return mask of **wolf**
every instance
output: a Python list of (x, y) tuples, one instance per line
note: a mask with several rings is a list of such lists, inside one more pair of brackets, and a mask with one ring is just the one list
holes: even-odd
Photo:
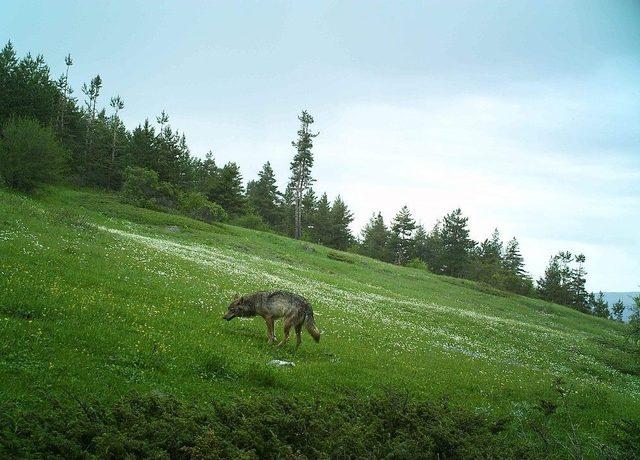
[(284, 336), (278, 346), (284, 345), (288, 340), (291, 327), (295, 327), (296, 337), (296, 349), (301, 345), (301, 332), (303, 324), (315, 341), (319, 343), (321, 334), (315, 323), (312, 307), (306, 299), (299, 295), (285, 291), (260, 291), (254, 293), (236, 297), (228, 307), (223, 319), (229, 321), (236, 317), (245, 317), (262, 316), (266, 322), (268, 341), (270, 345), (275, 341), (274, 326), (274, 321), (283, 317), (284, 325)]

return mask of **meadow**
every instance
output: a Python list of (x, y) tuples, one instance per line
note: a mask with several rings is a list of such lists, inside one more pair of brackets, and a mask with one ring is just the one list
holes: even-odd
[[(640, 367), (638, 350), (626, 338), (624, 325), (546, 302), (503, 292), (480, 284), (390, 264), (267, 233), (221, 224), (210, 225), (184, 217), (123, 205), (114, 194), (51, 187), (31, 197), (0, 190), (0, 454), (7, 456), (134, 456), (211, 457), (232, 455), (290, 457), (409, 456), (410, 451), (430, 458), (441, 453), (453, 457), (632, 457), (640, 439)], [(235, 293), (279, 289), (294, 291), (310, 299), (322, 337), (317, 345), (305, 331), (301, 348), (268, 346), (264, 322), (259, 318), (222, 321), (222, 316)], [(165, 421), (166, 438), (155, 439), (152, 430), (132, 433), (133, 426), (152, 425), (158, 417)], [(285, 435), (304, 424), (309, 443)], [(356, 439), (375, 439), (380, 450), (366, 450)], [(292, 361), (294, 366), (279, 367), (268, 364), (273, 359)], [(276, 336), (282, 337), (282, 325), (276, 324)], [(377, 419), (377, 428), (366, 428)]]

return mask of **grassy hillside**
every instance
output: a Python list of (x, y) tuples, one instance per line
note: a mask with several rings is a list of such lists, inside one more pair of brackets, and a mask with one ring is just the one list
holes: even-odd
[[(3, 445), (7, 452), (20, 448), (19, 437), (34, 434), (19, 432), (22, 414), (62, 411), (77, 404), (88, 417), (86, 407), (110, 407), (133, 395), (167, 395), (195, 410), (206, 410), (213, 403), (229, 406), (278, 397), (320, 405), (333, 404), (345, 397), (363, 401), (392, 391), (406, 393), (414, 401), (447, 401), (445, 405), (501, 422), (500, 435), (540, 454), (542, 448), (561, 457), (577, 453), (596, 455), (609, 444), (614, 455), (623, 455), (632, 440), (611, 444), (621, 432), (632, 437), (635, 425), (623, 421), (640, 419), (640, 369), (635, 352), (625, 340), (623, 326), (548, 303), (492, 290), (474, 283), (392, 265), (269, 234), (223, 225), (208, 225), (187, 218), (121, 205), (113, 195), (53, 188), (32, 199), (0, 190), (0, 413), (13, 437)], [(313, 306), (323, 339), (316, 345), (305, 332), (302, 347), (294, 354), (293, 343), (281, 349), (267, 345), (265, 323), (259, 318), (223, 322), (221, 318), (233, 293), (286, 288), (306, 296)], [(278, 368), (266, 364), (274, 358), (295, 361), (295, 367)], [(275, 334), (282, 336), (280, 323)]]

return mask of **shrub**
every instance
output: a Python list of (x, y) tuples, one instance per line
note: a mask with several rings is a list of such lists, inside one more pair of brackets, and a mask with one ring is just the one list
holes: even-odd
[(409, 261), (406, 265), (408, 267), (423, 270), (428, 271), (428, 266), (425, 262), (418, 258), (413, 258), (413, 259)]
[(225, 210), (218, 204), (207, 200), (206, 196), (198, 192), (188, 192), (182, 193), (171, 184), (167, 182), (160, 181), (157, 173), (152, 170), (140, 167), (128, 167), (124, 172), (124, 182), (121, 190), (124, 201), (142, 207), (159, 210), (175, 209), (195, 219), (201, 220), (209, 223), (223, 221), (228, 218)]
[(137, 206), (154, 209), (173, 208), (177, 207), (178, 199), (178, 194), (171, 184), (159, 181), (158, 175), (155, 171), (139, 167), (128, 167), (124, 173), (124, 180), (122, 188), (122, 192), (124, 199), (128, 202)]
[[(133, 395), (110, 405), (76, 399), (72, 401), (52, 400), (49, 410), (12, 413), (0, 412), (0, 458), (353, 458), (515, 458), (546, 457), (545, 445), (527, 445), (510, 420), (500, 419), (449, 405), (445, 402), (428, 402), (412, 399), (408, 394), (389, 392), (378, 397), (364, 398), (350, 392), (330, 402), (323, 402), (312, 398), (260, 396), (252, 399), (213, 402), (211, 406), (197, 407), (158, 391), (145, 395)], [(275, 380), (267, 374), (257, 373), (251, 380), (261, 386), (271, 386)], [(620, 447), (633, 446), (635, 427), (630, 428)]]
[(355, 263), (355, 260), (351, 257), (345, 254), (338, 252), (333, 251), (329, 251), (326, 255), (328, 258), (334, 260), (351, 264)]
[(221, 206), (214, 202), (208, 200), (205, 195), (199, 192), (187, 192), (180, 195), (180, 209), (185, 213), (191, 217), (208, 223), (224, 221), (228, 218), (226, 211)]
[(271, 229), (264, 221), (261, 217), (255, 214), (247, 214), (237, 217), (231, 222), (233, 225), (240, 226), (246, 228), (263, 231), (270, 231)]
[(12, 188), (23, 191), (31, 191), (39, 184), (56, 182), (60, 179), (62, 171), (68, 159), (68, 155), (64, 148), (60, 145), (51, 129), (43, 127), (36, 121), (28, 118), (17, 118), (10, 120), (4, 125), (0, 142), (0, 181)]

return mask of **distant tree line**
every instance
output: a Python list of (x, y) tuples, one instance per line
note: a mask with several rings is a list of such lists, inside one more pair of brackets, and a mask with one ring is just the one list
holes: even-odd
[(129, 131), (119, 117), (126, 104), (119, 95), (109, 98), (108, 107), (103, 107), (102, 80), (99, 74), (81, 86), (82, 103), (75, 96), (69, 80), (73, 62), (69, 54), (65, 59), (65, 72), (54, 80), (42, 56), (18, 58), (10, 41), (0, 52), (0, 124), (3, 133), (0, 142), (0, 181), (13, 188), (28, 191), (40, 183), (55, 182), (63, 178), (70, 184), (119, 191), (124, 199), (136, 205), (182, 213), (208, 222), (221, 221), (256, 229), (273, 232), (343, 250), (348, 250), (391, 263), (429, 270), (434, 273), (474, 280), (523, 295), (535, 296), (599, 316), (621, 320), (624, 305), (616, 303), (611, 312), (602, 294), (587, 293), (585, 286), (584, 255), (562, 252), (552, 257), (543, 277), (535, 283), (527, 272), (517, 238), (503, 242), (497, 229), (485, 241), (477, 242), (470, 238), (468, 220), (458, 208), (447, 214), (429, 230), (417, 223), (407, 206), (403, 206), (387, 226), (381, 213), (374, 213), (357, 238), (350, 230), (354, 215), (340, 196), (331, 201), (325, 192), (318, 196), (313, 188), (313, 140), (319, 133), (311, 131), (314, 118), (305, 110), (300, 114), (288, 184), (284, 192), (279, 191), (273, 167), (266, 161), (255, 179), (249, 180), (245, 189), (239, 166), (234, 162), (218, 165), (210, 151), (203, 159), (191, 155), (184, 134), (171, 127), (169, 115), (164, 110), (151, 122), (147, 119)]
[(374, 213), (362, 231), (356, 250), (363, 255), (393, 263), (428, 269), (434, 273), (474, 280), (508, 291), (561, 304), (589, 314), (622, 321), (624, 309), (623, 303), (619, 300), (610, 308), (601, 292), (596, 294), (586, 291), (586, 272), (584, 268), (585, 256), (564, 251), (558, 253), (551, 258), (543, 276), (535, 283), (526, 271), (518, 240), (514, 237), (505, 244), (496, 228), (490, 237), (480, 242), (471, 239), (467, 219), (458, 208), (446, 215), (428, 231), (414, 219), (407, 206), (403, 206), (387, 227), (381, 213)]
[(476, 280), (507, 290), (525, 295), (532, 295), (534, 291), (533, 282), (524, 269), (524, 262), (516, 237), (504, 244), (497, 229), (492, 233), (491, 237), (479, 243), (471, 240), (467, 219), (458, 208), (446, 215), (428, 231), (421, 224), (417, 224), (407, 206), (403, 206), (395, 216), (387, 228), (382, 215), (378, 212), (372, 216), (362, 231), (360, 243), (358, 250), (364, 255), (393, 263), (426, 268), (435, 273)]

